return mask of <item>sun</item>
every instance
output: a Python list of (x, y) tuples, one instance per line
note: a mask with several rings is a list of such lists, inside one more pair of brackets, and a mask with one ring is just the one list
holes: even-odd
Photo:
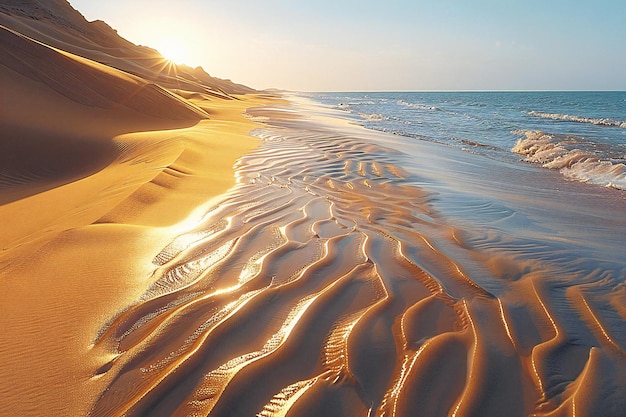
[(157, 50), (167, 62), (175, 64), (184, 64), (190, 66), (195, 66), (200, 65), (199, 61), (199, 29), (191, 22), (181, 19), (176, 19), (175, 16), (169, 17), (161, 15), (150, 16), (140, 20), (135, 28), (138, 34), (136, 39), (143, 44)]
[(184, 64), (191, 65), (189, 48), (186, 42), (180, 39), (166, 38), (155, 40), (154, 46), (164, 58), (176, 64)]

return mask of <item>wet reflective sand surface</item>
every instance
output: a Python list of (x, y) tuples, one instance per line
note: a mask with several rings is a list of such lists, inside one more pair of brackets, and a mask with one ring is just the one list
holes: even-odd
[[(596, 195), (583, 184), (529, 185), (531, 179), (554, 175), (521, 164), (514, 167), (431, 144), (402, 147), (399, 139), (390, 138), (352, 127), (330, 126), (283, 110), (250, 110), (269, 125), (253, 133), (265, 142), (237, 163), (237, 186), (199, 221), (156, 254), (151, 283), (140, 299), (115, 317), (98, 333), (93, 350), (113, 352), (112, 360), (93, 377), (106, 379), (107, 387), (91, 410), (92, 416), (255, 416), (619, 416), (626, 407), (626, 291), (623, 252), (626, 204), (619, 190)], [(553, 195), (553, 187), (562, 187), (561, 195)]]

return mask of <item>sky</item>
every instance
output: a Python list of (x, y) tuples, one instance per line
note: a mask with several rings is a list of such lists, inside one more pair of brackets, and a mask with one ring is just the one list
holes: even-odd
[(305, 91), (548, 90), (626, 90), (626, 1), (622, 0), (359, 0), (68, 0), (89, 20), (104, 20), (132, 43), (154, 47), (167, 57), (194, 67), (202, 66), (209, 74), (261, 89), (272, 88)]

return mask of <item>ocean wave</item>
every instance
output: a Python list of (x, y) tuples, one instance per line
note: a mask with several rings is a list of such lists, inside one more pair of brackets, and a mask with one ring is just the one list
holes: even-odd
[(367, 121), (384, 121), (391, 120), (390, 118), (381, 114), (377, 113), (371, 114), (363, 113), (359, 113), (359, 115)]
[(450, 141), (458, 143), (464, 147), (476, 148), (493, 150), (497, 151), (501, 151), (502, 149), (496, 146), (491, 145), (482, 143), (476, 141), (465, 139), (453, 137), (449, 139)]
[(397, 103), (399, 105), (416, 109), (423, 110), (434, 110), (432, 111), (440, 110), (442, 110), (435, 106), (432, 106), (415, 103), (413, 103), (407, 102), (403, 100), (398, 100)]
[(601, 126), (608, 126), (615, 127), (626, 128), (626, 122), (607, 118), (589, 118), (585, 117), (554, 113), (547, 113), (535, 111), (530, 111), (526, 114), (533, 116), (548, 119), (564, 121), (568, 121), (580, 123), (586, 123)]
[(357, 114), (368, 122), (374, 122), (391, 121), (396, 122), (407, 125), (411, 124), (411, 122), (397, 117), (392, 116), (388, 116), (378, 113), (359, 113)]
[(524, 135), (512, 149), (513, 152), (525, 156), (524, 161), (540, 164), (546, 168), (559, 170), (565, 176), (571, 179), (619, 189), (626, 190), (626, 165), (622, 162), (602, 160), (589, 151), (578, 149), (569, 149), (565, 146), (569, 143), (567, 140), (559, 141), (554, 136), (541, 131), (515, 131), (512, 133)]
[(353, 101), (351, 102), (343, 102), (333, 106), (333, 109), (346, 112), (353, 113), (355, 112), (353, 108), (364, 105), (375, 105), (376, 103), (372, 101)]
[(347, 102), (338, 104), (338, 107), (349, 107), (363, 105), (373, 105), (377, 104), (376, 102), (369, 100), (367, 101), (359, 101)]

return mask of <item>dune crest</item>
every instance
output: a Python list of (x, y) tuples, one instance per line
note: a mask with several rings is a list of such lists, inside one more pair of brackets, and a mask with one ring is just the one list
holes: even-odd
[(11, 28), (24, 35), (40, 41), (48, 45), (123, 71), (167, 88), (199, 92), (226, 99), (232, 98), (230, 94), (247, 94), (256, 92), (252, 88), (210, 76), (200, 67), (193, 69), (184, 65), (176, 65), (166, 60), (154, 49), (144, 46), (138, 46), (119, 36), (116, 31), (103, 21), (89, 22), (65, 0), (31, 0), (27, 1), (5, 0), (0, 5), (0, 24)]

